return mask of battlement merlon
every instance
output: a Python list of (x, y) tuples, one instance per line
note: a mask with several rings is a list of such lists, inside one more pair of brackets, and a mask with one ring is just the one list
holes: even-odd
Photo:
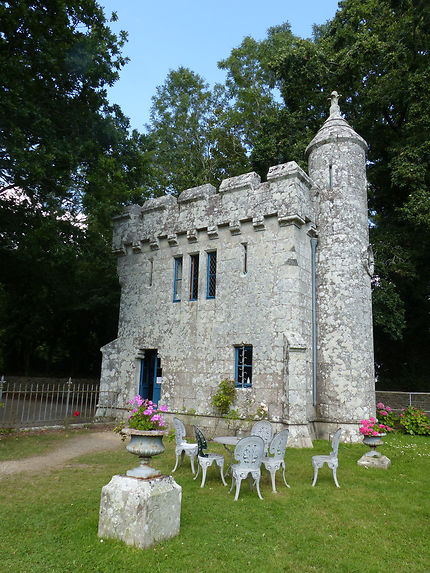
[(210, 236), (216, 237), (218, 226), (228, 226), (233, 234), (243, 221), (252, 221), (256, 230), (264, 228), (264, 217), (277, 216), (281, 225), (292, 220), (296, 225), (316, 221), (311, 193), (312, 182), (308, 175), (293, 161), (269, 168), (267, 182), (261, 183), (260, 177), (254, 172), (223, 180), (218, 191), (210, 184), (184, 190), (177, 199), (172, 194), (149, 200), (141, 207), (136, 205), (128, 206), (122, 214), (114, 217), (113, 252), (119, 254), (126, 254), (126, 246), (131, 246), (133, 251), (140, 252), (142, 242), (149, 242), (151, 248), (157, 248), (158, 238), (167, 238), (170, 244), (174, 244), (176, 235), (186, 234), (191, 241), (195, 230), (206, 230)]

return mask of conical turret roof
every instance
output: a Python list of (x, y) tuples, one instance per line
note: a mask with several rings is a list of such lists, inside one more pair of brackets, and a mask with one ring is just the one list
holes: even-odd
[(307, 159), (312, 150), (324, 144), (336, 141), (355, 140), (357, 144), (361, 145), (366, 152), (368, 147), (368, 146), (365, 140), (360, 135), (355, 132), (345, 119), (341, 117), (340, 108), (338, 102), (340, 96), (336, 91), (332, 91), (330, 98), (331, 102), (330, 109), (330, 115), (306, 149), (305, 154)]

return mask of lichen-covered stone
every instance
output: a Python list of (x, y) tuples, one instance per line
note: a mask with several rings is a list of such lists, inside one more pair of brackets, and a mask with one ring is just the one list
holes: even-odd
[[(149, 200), (143, 207), (128, 208), (124, 216), (115, 219), (113, 245), (118, 257), (118, 273), (122, 289), (118, 339), (103, 348), (102, 390), (118, 390), (120, 407), (138, 391), (141, 362), (147, 349), (156, 349), (162, 366), (161, 400), (172, 413), (197, 412), (200, 425), (212, 429), (218, 424), (210, 400), (222, 379), (235, 377), (235, 346), (253, 345), (252, 388), (239, 388), (235, 406), (243, 418), (254, 414), (262, 401), (269, 406), (269, 417), (279, 428), (290, 427), (290, 444), (311, 445), (311, 436), (324, 437), (341, 426), (343, 441), (359, 441), (358, 421), (375, 413), (370, 266), (365, 264), (369, 254), (364, 140), (342, 118), (334, 95), (330, 116), (308, 147), (309, 176), (294, 162), (271, 167), (265, 183), (254, 172), (223, 181), (218, 192), (209, 184), (181, 192), (178, 200), (171, 196)], [(216, 298), (207, 298), (207, 265), (209, 252), (216, 251)], [(190, 260), (199, 253), (198, 300), (190, 300)], [(175, 257), (182, 257), (181, 302), (173, 302)], [(312, 245), (317, 242), (314, 262)]]
[(112, 538), (124, 541), (127, 544), (142, 548), (146, 548), (156, 543), (179, 534), (180, 526), (181, 499), (182, 489), (170, 475), (148, 480), (118, 475), (114, 475), (111, 480), (102, 490), (99, 520), (98, 536), (102, 538)]

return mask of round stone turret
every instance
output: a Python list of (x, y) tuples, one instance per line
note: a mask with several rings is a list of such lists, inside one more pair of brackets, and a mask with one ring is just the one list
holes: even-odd
[(316, 256), (317, 379), (317, 417), (324, 424), (333, 424), (329, 431), (338, 426), (344, 427), (343, 439), (354, 441), (359, 439), (358, 424), (362, 418), (368, 418), (375, 410), (372, 316), (371, 297), (371, 272), (369, 261), (371, 250), (369, 246), (367, 201), (366, 160), (367, 144), (341, 116), (337, 92), (332, 92), (331, 97), (330, 116), (306, 149), (309, 165), (309, 174), (315, 186), (317, 206), (318, 246)]

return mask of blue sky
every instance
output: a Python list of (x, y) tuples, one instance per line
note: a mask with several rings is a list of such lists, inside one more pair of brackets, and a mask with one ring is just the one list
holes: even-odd
[(229, 56), (231, 50), (239, 45), (246, 35), (262, 41), (268, 28), (288, 21), (291, 25), (293, 33), (304, 38), (311, 37), (313, 23), (321, 24), (334, 17), (339, 0), (218, 0), (212, 3), (199, 0), (99, 0), (108, 17), (112, 11), (117, 12), (118, 22), (110, 24), (114, 32), (124, 30), (128, 32), (128, 41), (122, 53), (131, 60), (122, 70), (120, 79), (108, 92), (110, 102), (119, 104), (125, 114), (130, 118), (132, 127), (142, 131), (149, 118), (151, 100), (157, 86), (163, 84), (169, 70), (184, 66), (201, 75), (210, 85), (224, 81), (225, 73), (217, 68), (217, 62)]

